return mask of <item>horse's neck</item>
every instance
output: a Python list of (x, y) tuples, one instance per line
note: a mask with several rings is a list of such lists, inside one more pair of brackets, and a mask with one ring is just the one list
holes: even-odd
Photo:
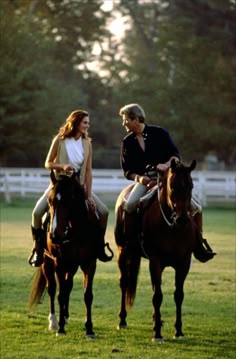
[(170, 212), (174, 211), (173, 210), (173, 207), (171, 201), (169, 197), (168, 192), (166, 185), (162, 185), (162, 188), (160, 190), (160, 194), (159, 198), (160, 204), (164, 209), (169, 211)]

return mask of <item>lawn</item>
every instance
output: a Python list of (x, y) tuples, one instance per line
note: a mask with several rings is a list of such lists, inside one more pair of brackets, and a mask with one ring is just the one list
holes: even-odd
[[(185, 297), (183, 307), (183, 329), (185, 336), (180, 342), (173, 339), (174, 330), (175, 308), (173, 298), (174, 284), (174, 272), (170, 268), (165, 271), (163, 278), (163, 303), (161, 309), (164, 322), (163, 333), (166, 342), (162, 345), (152, 342), (152, 294), (147, 259), (142, 260), (136, 299), (134, 306), (128, 314), (128, 329), (121, 331), (117, 330), (120, 299), (119, 276), (116, 259), (108, 263), (98, 262), (94, 283), (93, 320), (96, 340), (85, 339), (84, 327), (85, 309), (83, 301), (82, 277), (80, 271), (76, 275), (70, 303), (70, 321), (66, 329), (68, 334), (64, 337), (58, 337), (47, 329), (47, 320), (49, 304), (46, 293), (43, 303), (30, 313), (27, 304), (33, 278), (36, 270), (28, 265), (27, 258), (31, 250), (32, 242), (30, 232), (31, 213), (33, 204), (31, 201), (15, 202), (10, 206), (1, 203), (1, 276), (0, 299), (1, 359), (38, 359), (115, 358), (150, 359), (155, 358), (166, 359), (189, 359), (236, 358), (235, 330), (235, 209), (210, 208), (204, 210), (204, 234), (218, 255), (211, 261), (204, 264), (198, 262), (193, 258), (190, 272), (185, 283)], [(113, 233), (114, 221), (113, 207), (111, 207), (107, 237), (113, 249), (116, 250)]]

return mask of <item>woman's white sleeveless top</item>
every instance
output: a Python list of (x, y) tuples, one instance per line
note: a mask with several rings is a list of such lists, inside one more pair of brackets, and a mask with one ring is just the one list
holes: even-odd
[(82, 164), (84, 160), (84, 150), (82, 141), (82, 137), (81, 137), (77, 140), (72, 137), (73, 138), (67, 138), (64, 140), (69, 161), (69, 162), (73, 167), (77, 172), (81, 167)]

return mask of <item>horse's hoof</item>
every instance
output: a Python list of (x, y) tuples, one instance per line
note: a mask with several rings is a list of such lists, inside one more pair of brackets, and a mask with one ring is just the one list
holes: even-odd
[(66, 332), (57, 332), (56, 335), (57, 337), (61, 337), (66, 335)]
[(90, 333), (92, 334), (86, 334), (86, 338), (91, 339), (96, 339), (96, 337), (95, 333)]
[(178, 340), (180, 340), (184, 339), (184, 335), (175, 335), (174, 334), (173, 339)]
[(127, 329), (127, 324), (122, 324), (124, 325), (118, 324), (117, 326), (117, 330)]
[(157, 344), (161, 344), (165, 343), (165, 342), (164, 338), (159, 338), (153, 337), (152, 340), (152, 342), (159, 343)]
[(49, 314), (48, 319), (49, 323), (48, 330), (52, 331), (53, 330), (58, 330), (59, 328), (58, 321), (57, 323), (56, 315), (54, 314)]
[(59, 328), (58, 323), (50, 323), (48, 327), (48, 330), (51, 331), (57, 331)]

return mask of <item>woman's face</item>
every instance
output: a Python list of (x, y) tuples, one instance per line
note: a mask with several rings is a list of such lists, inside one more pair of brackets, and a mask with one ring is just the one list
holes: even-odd
[(87, 134), (89, 127), (89, 117), (87, 116), (85, 116), (82, 120), (78, 126), (78, 132), (85, 135)]

